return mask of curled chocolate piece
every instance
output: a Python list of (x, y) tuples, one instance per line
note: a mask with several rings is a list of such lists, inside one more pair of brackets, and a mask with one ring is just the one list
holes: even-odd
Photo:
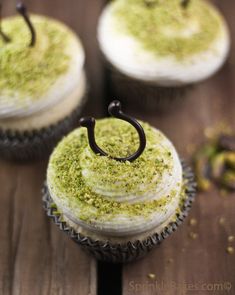
[(29, 16), (27, 14), (27, 10), (26, 6), (22, 3), (21, 2), (17, 4), (16, 9), (22, 16), (24, 19), (30, 31), (31, 35), (31, 40), (29, 46), (29, 47), (33, 47), (35, 45), (36, 41), (36, 33), (31, 21), (30, 20)]
[[(121, 162), (128, 161), (132, 162), (133, 161), (137, 159), (143, 152), (146, 146), (146, 138), (145, 133), (142, 127), (137, 120), (123, 113), (121, 109), (121, 104), (119, 101), (115, 100), (116, 101), (111, 102), (108, 108), (109, 113), (114, 117), (128, 122), (129, 123), (135, 128), (138, 133), (139, 137), (139, 147), (135, 153), (129, 156), (124, 158), (120, 158), (112, 157), (111, 158)], [(89, 144), (93, 152), (102, 156), (108, 156), (108, 154), (99, 147), (96, 142), (95, 137), (94, 128), (95, 130), (95, 119), (92, 117), (86, 117), (80, 119), (80, 125), (87, 128)]]

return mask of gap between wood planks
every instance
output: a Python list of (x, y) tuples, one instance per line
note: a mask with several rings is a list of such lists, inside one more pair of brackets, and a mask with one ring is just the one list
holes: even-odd
[(122, 294), (122, 271), (123, 267), (122, 264), (114, 264), (102, 262), (98, 262), (97, 271), (97, 276), (98, 280), (97, 285), (97, 295), (118, 295)]

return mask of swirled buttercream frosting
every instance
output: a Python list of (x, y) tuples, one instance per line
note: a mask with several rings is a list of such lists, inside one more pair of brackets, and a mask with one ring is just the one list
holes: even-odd
[(197, 82), (206, 78), (213, 74), (223, 64), (228, 52), (230, 45), (228, 30), (225, 20), (217, 9), (207, 1), (203, 0), (190, 0), (188, 6), (184, 7), (181, 0), (157, 1), (159, 0), (116, 0), (107, 5), (100, 18), (98, 28), (98, 39), (101, 50), (108, 61), (119, 71), (132, 78), (155, 83), (162, 86), (174, 86)]
[(145, 150), (139, 158), (132, 162), (119, 162), (110, 157), (126, 157), (134, 152), (138, 147), (139, 139), (135, 129), (129, 123), (113, 118), (98, 120), (95, 129), (97, 144), (111, 156), (103, 156), (93, 153), (89, 146), (85, 127), (78, 128), (62, 140), (56, 148), (50, 158), (47, 174), (47, 182), (50, 194), (58, 209), (68, 218), (75, 223), (95, 232), (101, 232), (113, 236), (122, 236), (138, 234), (158, 227), (175, 214), (179, 207), (180, 200), (184, 197), (181, 163), (174, 147), (170, 141), (158, 130), (145, 123), (140, 122), (146, 134), (147, 144)]

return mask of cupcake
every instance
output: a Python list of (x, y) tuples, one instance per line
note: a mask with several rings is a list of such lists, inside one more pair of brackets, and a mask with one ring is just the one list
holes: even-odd
[(120, 102), (114, 100), (109, 107), (109, 112), (115, 118), (108, 118), (97, 120), (90, 118), (81, 119), (81, 127), (75, 130), (64, 138), (54, 150), (50, 158), (47, 171), (47, 180), (43, 192), (44, 207), (49, 217), (76, 242), (99, 259), (115, 263), (132, 261), (144, 255), (174, 231), (186, 216), (195, 194), (195, 185), (193, 175), (189, 167), (182, 163), (172, 143), (160, 131), (146, 123), (137, 121), (122, 112)]
[(230, 43), (228, 29), (224, 19), (216, 8), (207, 1), (201, 0), (182, 1), (178, 0), (165, 1), (155, 0), (116, 0), (107, 5), (100, 18), (98, 29), (98, 39), (101, 51), (110, 68), (111, 82), (117, 95), (121, 95), (122, 100), (126, 99), (143, 106), (168, 106), (182, 98), (187, 90), (197, 83), (213, 75), (223, 64), (228, 54)]
[(66, 25), (47, 17), (32, 14), (29, 20), (24, 5), (19, 5), (18, 10), (22, 15), (5, 18), (2, 22), (2, 31), (4, 35), (0, 34), (1, 60), (0, 69), (0, 155), (8, 158), (22, 160), (39, 158), (49, 154), (57, 142), (76, 125), (84, 101), (86, 89), (86, 79), (84, 71), (84, 50), (76, 35)]

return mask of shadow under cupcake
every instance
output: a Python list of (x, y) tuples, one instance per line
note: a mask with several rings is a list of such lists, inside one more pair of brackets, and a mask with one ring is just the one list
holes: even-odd
[(109, 112), (114, 118), (108, 118), (95, 121), (94, 118), (82, 118), (81, 123), (82, 127), (77, 129), (62, 140), (51, 155), (47, 172), (47, 180), (43, 192), (44, 207), (49, 217), (76, 242), (98, 259), (118, 263), (128, 262), (142, 257), (155, 246), (177, 229), (188, 213), (196, 191), (193, 173), (190, 168), (181, 161), (172, 143), (158, 130), (146, 123), (137, 121), (122, 112), (120, 102), (114, 100), (109, 107)]

